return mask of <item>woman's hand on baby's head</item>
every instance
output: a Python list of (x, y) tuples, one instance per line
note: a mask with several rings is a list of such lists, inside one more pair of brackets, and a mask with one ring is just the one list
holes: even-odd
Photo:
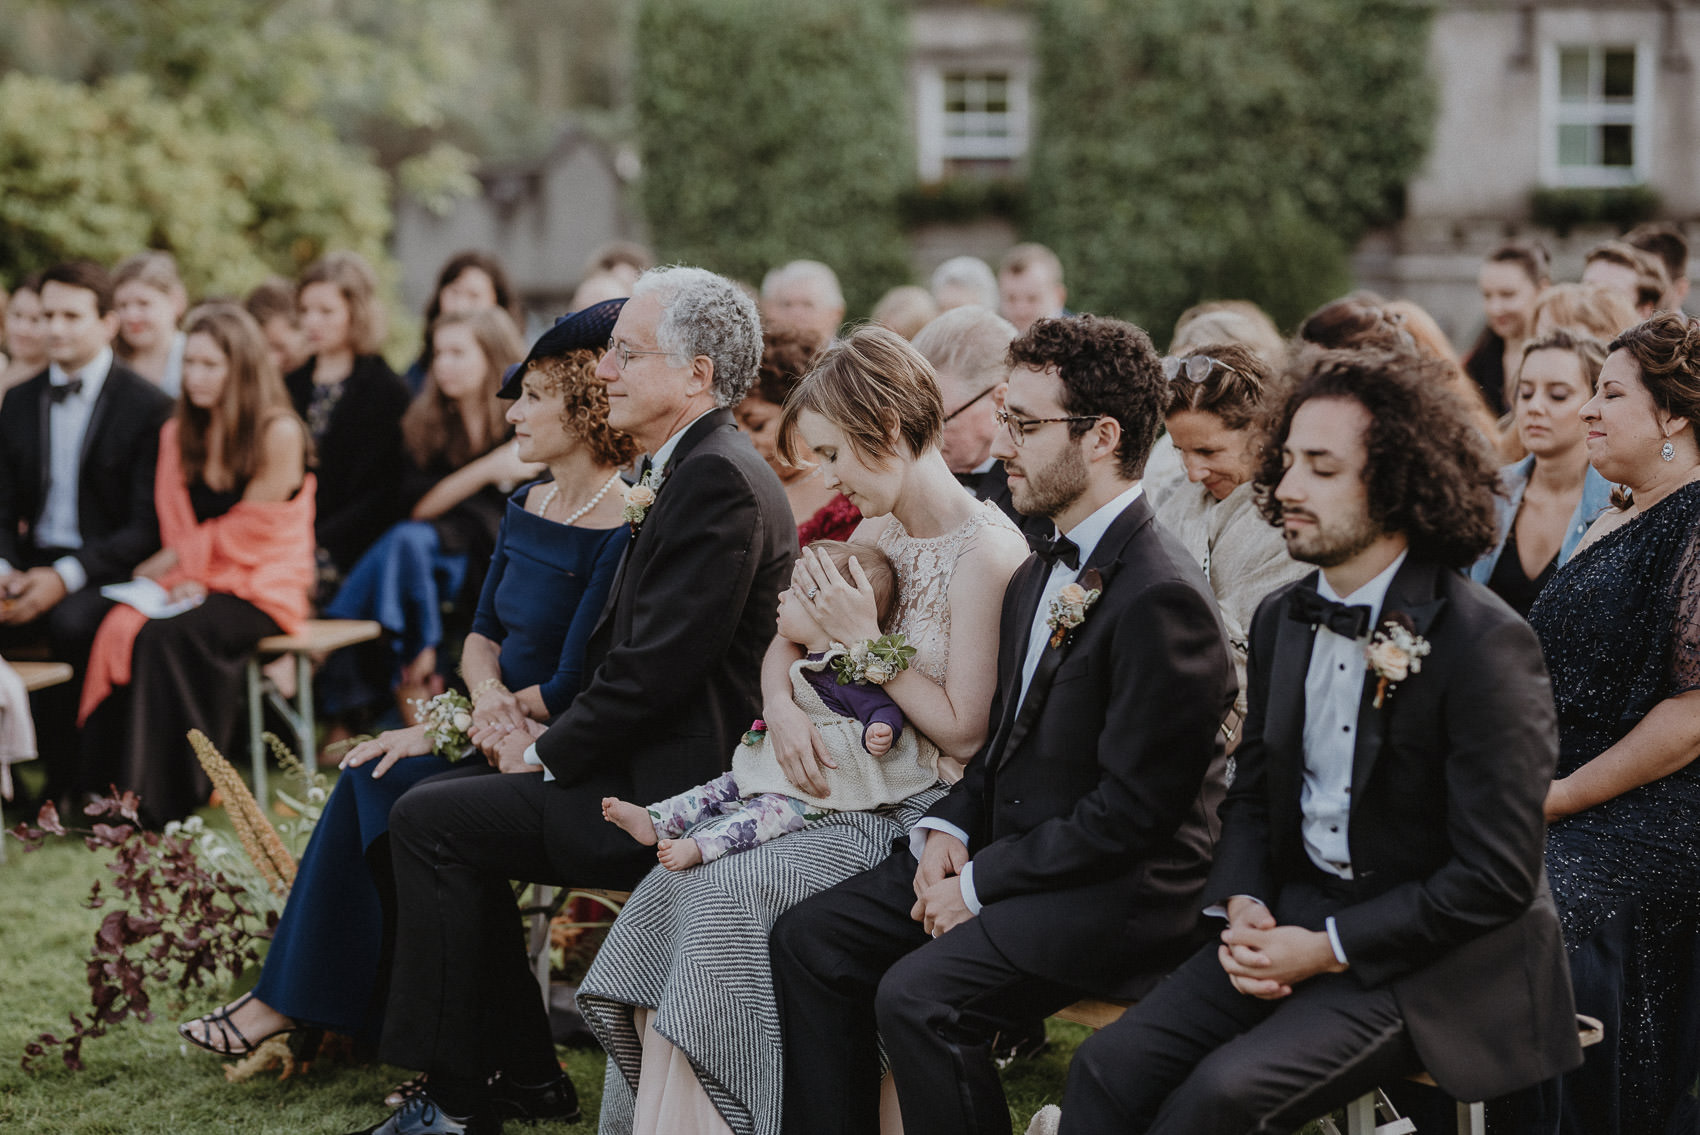
[(892, 745), (893, 737), (891, 726), (883, 722), (877, 722), (867, 728), (864, 734), (864, 745), (869, 754), (876, 757), (882, 757), (890, 751)]

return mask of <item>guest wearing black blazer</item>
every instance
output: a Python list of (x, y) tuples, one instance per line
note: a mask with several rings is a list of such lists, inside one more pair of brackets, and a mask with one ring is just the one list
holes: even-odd
[(889, 1053), (906, 1130), (933, 1132), (1008, 1131), (1008, 1112), (990, 1050), (994, 1035), (1092, 993), (1135, 995), (1196, 947), (1223, 768), (1222, 722), (1234, 703), (1233, 669), (1211, 589), (1183, 549), (1156, 525), (1138, 480), (1161, 419), (1163, 378), (1146, 333), (1118, 321), (1086, 316), (1039, 322), (1010, 348), (1015, 363), (993, 452), (1004, 461), (1017, 508), (1049, 517), (1062, 535), (1019, 568), (1004, 595), (990, 739), (957, 785), (922, 819), (911, 844), (898, 846), (884, 863), (793, 908), (774, 927), (771, 949), (785, 1040), (784, 1131), (877, 1132), (880, 1041)]
[(1556, 719), (1540, 647), (1529, 627), (1498, 599), (1458, 572), (1494, 540), (1494, 461), (1427, 363), (1404, 356), (1330, 352), (1303, 359), (1258, 479), (1273, 488), (1264, 510), (1282, 523), (1290, 554), (1323, 568), (1265, 599), (1250, 629), (1249, 708), (1206, 899), (1228, 919), (1220, 944), (1205, 947), (1147, 997), (1077, 1050), (1064, 1097), (1062, 1131), (1218, 1133), (1294, 1129), (1374, 1087), (1424, 1067), (1450, 1096), (1475, 1101), (1526, 1087), (1580, 1063), (1568, 970), (1543, 867), (1543, 806), (1556, 758)]
[(731, 412), (754, 377), (762, 342), (754, 304), (730, 281), (699, 269), (669, 267), (642, 276), (620, 314), (598, 374), (609, 385), (610, 424), (631, 434), (647, 451), (653, 497), (630, 491), (627, 512), (636, 531), (585, 655), (587, 683), (568, 710), (548, 727), (497, 741), (501, 776), (486, 768), (446, 773), (409, 791), (390, 814), (398, 913), (395, 960), (382, 1054), (388, 1062), (430, 1072), (430, 1091), (371, 1130), (391, 1134), (493, 1131), (497, 1110), (486, 1080), (496, 1069), (518, 1086), (561, 1081), (547, 1020), (514, 925), (513, 877), (563, 885), (631, 888), (653, 864), (653, 853), (601, 818), (601, 798), (658, 799), (721, 773), (738, 736), (760, 710), (760, 659), (774, 633), (777, 595), (787, 582), (796, 551), (795, 529), (779, 478), (735, 426)]

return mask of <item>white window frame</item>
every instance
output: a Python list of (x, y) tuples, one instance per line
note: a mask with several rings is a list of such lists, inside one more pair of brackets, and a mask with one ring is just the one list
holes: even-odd
[[(1609, 188), (1646, 184), (1649, 174), (1648, 151), (1652, 141), (1653, 95), (1656, 76), (1655, 44), (1647, 40), (1626, 40), (1609, 42), (1583, 43), (1559, 40), (1547, 44), (1542, 59), (1540, 144), (1542, 184), (1563, 188)], [(1609, 50), (1633, 50), (1635, 54), (1635, 98), (1629, 106), (1612, 106), (1597, 102), (1583, 105), (1561, 103), (1559, 97), (1561, 52), (1586, 49), (1595, 57)], [(1630, 167), (1559, 165), (1559, 127), (1568, 124), (1598, 125), (1621, 124), (1632, 127), (1634, 160)]]
[[(1025, 161), (1029, 144), (1030, 102), (1030, 79), (1028, 68), (950, 64), (929, 66), (919, 72), (916, 90), (917, 157), (919, 178), (924, 184), (944, 180), (948, 162), (955, 160), (1007, 160), (1019, 166)], [(1003, 75), (1006, 81), (1008, 134), (1000, 137), (952, 137), (947, 134), (948, 115), (945, 108), (946, 74)]]

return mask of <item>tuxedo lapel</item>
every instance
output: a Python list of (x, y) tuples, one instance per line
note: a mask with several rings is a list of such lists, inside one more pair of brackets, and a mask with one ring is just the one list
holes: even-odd
[(988, 759), (999, 765), (1019, 708), (1017, 703), (1024, 661), (1030, 644), (1033, 615), (1049, 574), (1044, 562), (1036, 557), (1030, 557), (1018, 571), (1011, 585), (1021, 587), (1020, 596), (1013, 617), (1018, 620), (1015, 635), (1015, 649), (1007, 656), (1009, 663), (999, 677), (1006, 693), (1001, 702), (1001, 714), (992, 743), (987, 749)]
[(120, 383), (118, 362), (114, 361), (109, 368), (108, 373), (89, 415), (83, 435), (77, 464), (79, 484), (89, 455), (94, 451), (94, 441), (110, 411), (111, 404), (119, 396), (118, 387)]
[[(1304, 764), (1304, 739), (1305, 684), (1315, 640), (1316, 628), (1284, 613), (1277, 623), (1276, 640), (1270, 670), (1264, 722), (1265, 751), (1280, 758), (1269, 762), (1269, 774), (1276, 782), (1271, 785), (1272, 798), (1298, 800)], [(1316, 590), (1318, 575), (1314, 574), (1296, 584), (1300, 588)]]
[(36, 385), (37, 410), (38, 420), (37, 451), (39, 483), (38, 515), (29, 518), (32, 523), (38, 520), (40, 509), (45, 507), (45, 500), (52, 480), (51, 461), (51, 426), (50, 409), (52, 401), (48, 392), (49, 380), (45, 371)]
[[(1353, 799), (1361, 799), (1381, 753), (1387, 719), (1400, 706), (1399, 689), (1388, 690), (1380, 708), (1374, 705), (1380, 681), (1373, 671), (1367, 671), (1367, 659), (1364, 686), (1359, 707), (1352, 773)], [(1393, 614), (1402, 613), (1410, 618), (1418, 635), (1425, 634), (1446, 601), (1437, 596), (1436, 565), (1407, 559), (1390, 585), (1376, 627), (1380, 627)], [(1420, 674), (1406, 681), (1421, 681)]]

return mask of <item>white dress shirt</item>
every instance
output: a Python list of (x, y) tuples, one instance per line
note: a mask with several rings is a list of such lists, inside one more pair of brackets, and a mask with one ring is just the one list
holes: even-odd
[[(1088, 563), (1107, 529), (1142, 493), (1142, 483), (1135, 483), (1064, 534), (1077, 545), (1080, 569), (1072, 569), (1060, 559), (1053, 564), (1035, 609), (1014, 712), (1018, 715), (1040, 660), (1049, 643), (1050, 629), (1047, 623), (1051, 603), (1067, 584), (1074, 581)], [(911, 832), (911, 849), (917, 861), (922, 857), (927, 830), (937, 830), (956, 836), (965, 846), (970, 842), (968, 834), (956, 825), (934, 817), (924, 817)], [(964, 900), (971, 913), (978, 914), (982, 906), (972, 881), (974, 863), (965, 864), (960, 879)]]
[[(79, 376), (82, 381), (81, 391), (49, 405), (49, 436), (44, 439), (48, 452), (49, 478), (45, 487), (42, 511), (31, 537), (38, 548), (82, 548), (78, 502), (81, 460), (85, 436), (93, 409), (109, 373), (114, 355), (109, 346), (73, 375), (54, 363), (49, 367), (49, 383), (60, 388)], [(53, 565), (70, 594), (81, 590), (87, 581), (86, 571), (75, 556), (61, 556)], [(0, 560), (0, 574), (9, 574), (14, 566)]]

